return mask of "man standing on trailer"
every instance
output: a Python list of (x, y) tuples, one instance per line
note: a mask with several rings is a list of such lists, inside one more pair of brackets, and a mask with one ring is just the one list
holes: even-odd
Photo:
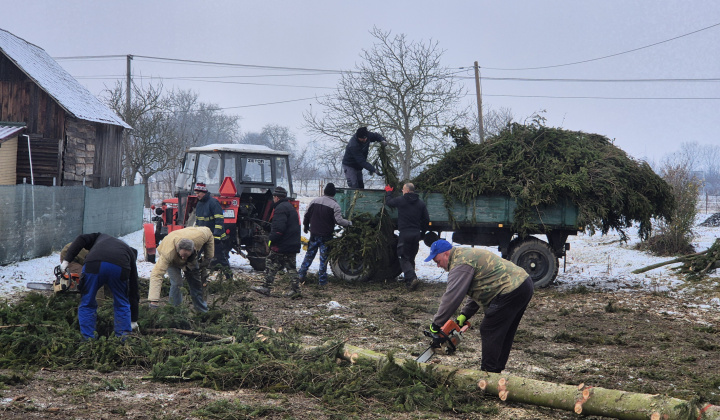
[(375, 167), (367, 161), (369, 150), (369, 144), (373, 142), (379, 142), (384, 146), (388, 145), (386, 139), (380, 134), (368, 131), (367, 127), (360, 127), (348, 142), (342, 161), (343, 171), (346, 177), (349, 188), (364, 189), (364, 183), (362, 170), (366, 168), (372, 176), (377, 171)]

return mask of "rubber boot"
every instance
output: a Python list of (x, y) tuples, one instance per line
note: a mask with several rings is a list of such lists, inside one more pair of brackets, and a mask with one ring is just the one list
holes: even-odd
[(409, 291), (415, 291), (419, 285), (420, 284), (419, 279), (415, 276), (414, 276), (410, 278), (406, 278), (405, 281), (406, 289)]
[(296, 278), (291, 284), (290, 289), (284, 293), (284, 296), (290, 298), (296, 298), (301, 296), (299, 281)]
[(264, 295), (268, 297), (271, 293), (271, 289), (272, 285), (271, 284), (263, 283), (262, 285), (256, 286), (251, 286), (250, 289), (251, 290)]

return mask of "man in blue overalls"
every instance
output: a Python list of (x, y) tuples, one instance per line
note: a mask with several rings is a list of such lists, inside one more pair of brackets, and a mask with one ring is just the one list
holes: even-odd
[(63, 272), (83, 248), (89, 251), (85, 259), (82, 271), (82, 279), (80, 287), (82, 295), (78, 311), (78, 317), (81, 333), (85, 339), (91, 339), (95, 337), (97, 310), (96, 294), (99, 289), (107, 284), (112, 292), (114, 304), (114, 329), (116, 336), (122, 336), (130, 334), (132, 330), (137, 328), (138, 307), (139, 303), (138, 276), (136, 263), (137, 251), (122, 241), (109, 235), (101, 233), (79, 235), (69, 247), (61, 268)]

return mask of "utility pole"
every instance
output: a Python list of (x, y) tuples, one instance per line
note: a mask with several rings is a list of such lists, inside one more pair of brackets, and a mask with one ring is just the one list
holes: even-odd
[(127, 57), (126, 85), (126, 99), (125, 122), (129, 122), (130, 117), (131, 99), (131, 61), (133, 58), (133, 56), (128, 54)]
[(476, 90), (478, 113), (479, 123), (479, 133), (480, 143), (484, 142), (484, 132), (483, 119), (482, 102), (479, 67), (477, 60), (474, 63), (475, 76)]

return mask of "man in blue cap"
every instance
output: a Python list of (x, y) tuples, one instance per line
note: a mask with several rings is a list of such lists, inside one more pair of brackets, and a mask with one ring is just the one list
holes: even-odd
[[(448, 271), (447, 286), (439, 307), (430, 327), (431, 332), (438, 333), (447, 320), (454, 314), (466, 295), (470, 298), (463, 307), (456, 321), (460, 327), (482, 307), (485, 315), (480, 325), (480, 331), (482, 342), (482, 351), (481, 370), (499, 373), (505, 368), (518, 326), (532, 296), (534, 288), (532, 279), (522, 268), (486, 250), (475, 248), (455, 248), (447, 240), (439, 239), (431, 245), (430, 253), (425, 262), (433, 261), (441, 268)], [(439, 336), (435, 345), (439, 345), (445, 340)]]

